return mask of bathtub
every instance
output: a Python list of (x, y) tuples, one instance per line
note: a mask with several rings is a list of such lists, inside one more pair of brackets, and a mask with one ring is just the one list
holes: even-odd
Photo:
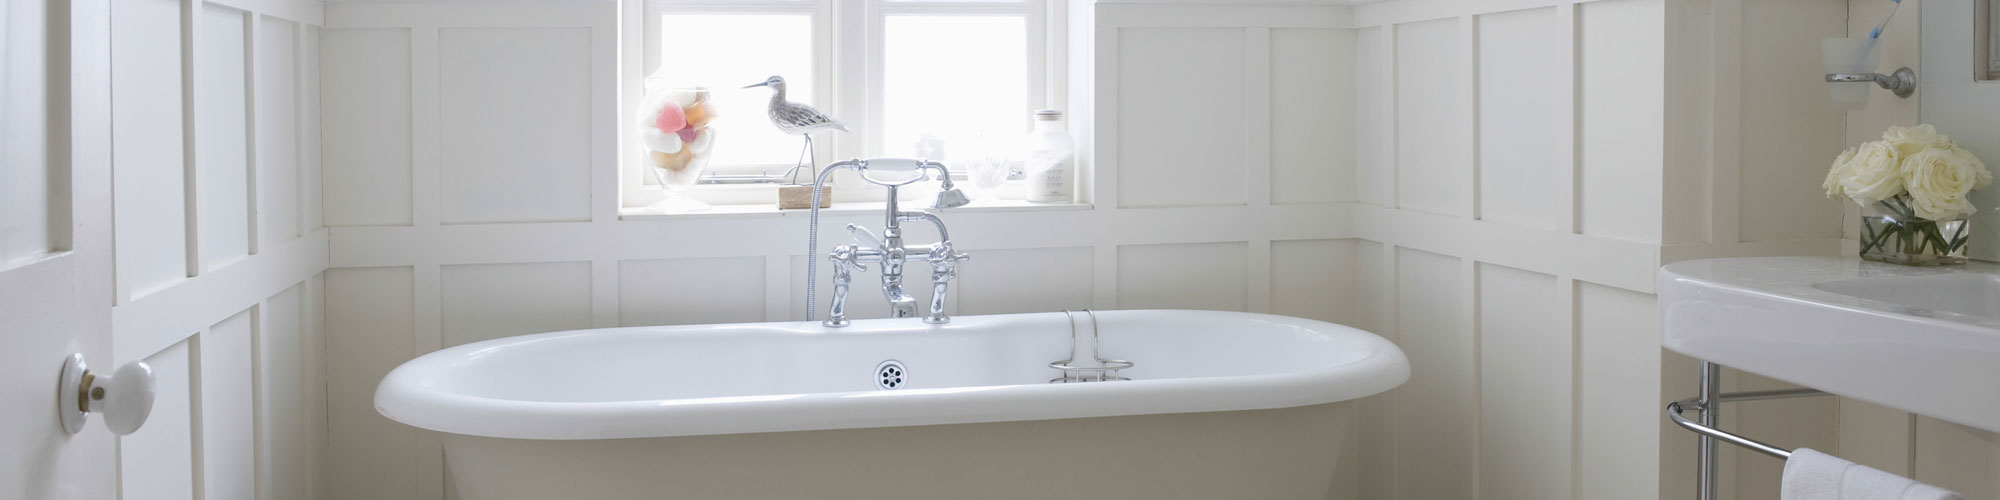
[[(1105, 311), (1096, 313), (1103, 355), (1136, 363), (1121, 373), (1131, 381), (1050, 384), (1062, 373), (1047, 364), (1070, 356), (1072, 327), (1063, 313), (955, 317), (949, 325), (927, 325), (916, 319), (859, 320), (838, 330), (806, 322), (594, 329), (520, 336), (458, 346), (421, 356), (391, 371), (376, 390), (376, 410), (394, 421), (442, 432), (449, 472), (462, 500), (587, 499), (1325, 499), (1335, 487), (1340, 449), (1357, 419), (1355, 399), (1390, 390), (1408, 379), (1408, 361), (1394, 344), (1365, 331), (1326, 322), (1261, 314), (1203, 311)], [(1087, 340), (1090, 324), (1079, 314), (1077, 322)]]

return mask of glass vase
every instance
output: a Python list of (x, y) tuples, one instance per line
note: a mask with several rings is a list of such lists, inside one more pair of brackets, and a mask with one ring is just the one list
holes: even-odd
[(1930, 220), (1915, 216), (1907, 194), (1899, 196), (1863, 207), (1860, 257), (1866, 260), (1914, 266), (1933, 266), (1960, 265), (1966, 262), (1966, 244), (1970, 238), (1969, 220), (1963, 216), (1949, 220)]

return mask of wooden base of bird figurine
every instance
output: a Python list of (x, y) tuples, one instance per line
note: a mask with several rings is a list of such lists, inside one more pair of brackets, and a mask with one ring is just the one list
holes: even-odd
[[(812, 200), (812, 186), (806, 185), (785, 185), (780, 187), (778, 194), (778, 209), (803, 209), (810, 208)], [(832, 185), (826, 185), (821, 187), (821, 200), (820, 209), (829, 208), (832, 201)]]

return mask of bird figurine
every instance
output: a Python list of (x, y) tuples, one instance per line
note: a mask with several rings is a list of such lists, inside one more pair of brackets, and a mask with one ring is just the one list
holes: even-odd
[[(773, 123), (781, 132), (804, 137), (805, 141), (800, 157), (801, 163), (788, 172), (786, 177), (791, 178), (792, 173), (804, 167), (808, 155), (812, 153), (812, 141), (811, 134), (828, 130), (852, 132), (843, 121), (830, 117), (811, 106), (787, 100), (785, 79), (780, 76), (772, 76), (763, 82), (746, 86), (742, 88), (769, 87), (774, 91), (768, 107), (768, 115)], [(811, 162), (816, 167), (816, 157)]]

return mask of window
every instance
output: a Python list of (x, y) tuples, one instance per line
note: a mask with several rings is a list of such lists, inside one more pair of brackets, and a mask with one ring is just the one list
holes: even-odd
[[(989, 148), (1010, 147), (1031, 128), (1031, 111), (1054, 106), (1050, 93), (1060, 94), (1062, 58), (1050, 55), (1048, 35), (1062, 31), (1049, 25), (1051, 0), (625, 0), (626, 32), (621, 108), (642, 98), (644, 77), (657, 74), (668, 85), (709, 87), (715, 105), (717, 134), (708, 173), (726, 175), (780, 174), (799, 161), (803, 140), (778, 131), (765, 115), (771, 90), (741, 88), (777, 74), (786, 78), (789, 100), (810, 105), (849, 124), (852, 133), (824, 132), (813, 135), (816, 158), (821, 166), (838, 157), (915, 156), (920, 141), (943, 146), (945, 159)], [(645, 206), (663, 195), (645, 166), (636, 132), (620, 126), (621, 188), (625, 207)], [(769, 203), (771, 186), (705, 185), (695, 189), (695, 198), (712, 203)]]

